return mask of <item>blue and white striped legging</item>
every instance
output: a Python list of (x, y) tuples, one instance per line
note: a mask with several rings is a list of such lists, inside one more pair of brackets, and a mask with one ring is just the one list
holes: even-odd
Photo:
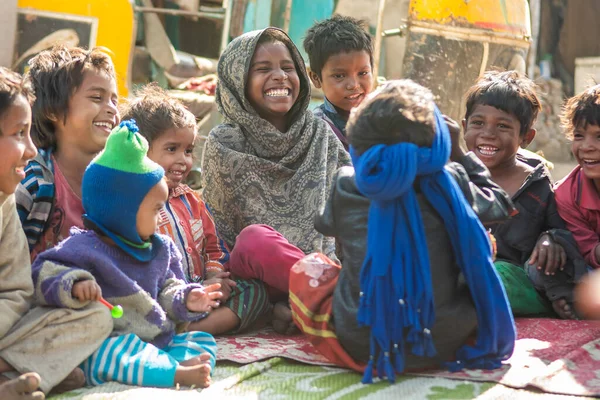
[(210, 363), (214, 371), (216, 356), (216, 343), (212, 335), (202, 332), (191, 332), (177, 335), (167, 346), (161, 349), (142, 340), (134, 334), (130, 334), (106, 339), (103, 343), (82, 365), (87, 383), (91, 385), (99, 385), (106, 382), (114, 381), (130, 385), (160, 387), (174, 387), (176, 369), (179, 363), (196, 357), (203, 353), (210, 353)]

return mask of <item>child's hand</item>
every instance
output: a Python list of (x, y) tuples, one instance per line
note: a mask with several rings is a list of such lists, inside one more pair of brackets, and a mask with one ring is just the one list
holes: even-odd
[(230, 272), (221, 271), (216, 273), (211, 274), (207, 274), (207, 278), (203, 282), (204, 285), (209, 285), (217, 283), (221, 284), (221, 291), (223, 294), (221, 301), (226, 301), (230, 298), (233, 288), (237, 286), (236, 282), (230, 279)]
[(102, 292), (100, 286), (93, 280), (84, 280), (75, 283), (72, 288), (72, 297), (76, 298), (80, 301), (99, 301), (102, 296)]
[(544, 270), (546, 275), (554, 275), (556, 270), (559, 268), (563, 271), (567, 259), (566, 254), (562, 246), (554, 242), (550, 235), (544, 234), (539, 239), (528, 262), (531, 265), (536, 266), (538, 270)]
[(453, 161), (459, 161), (465, 154), (465, 153), (461, 146), (462, 138), (462, 134), (461, 129), (458, 123), (446, 115), (442, 115), (447, 125), (450, 134), (452, 146), (450, 158)]
[(186, 303), (188, 310), (195, 312), (210, 312), (213, 308), (217, 308), (220, 304), (219, 300), (223, 297), (223, 293), (219, 290), (222, 284), (216, 283), (204, 287), (201, 289), (196, 288), (190, 291), (187, 296)]

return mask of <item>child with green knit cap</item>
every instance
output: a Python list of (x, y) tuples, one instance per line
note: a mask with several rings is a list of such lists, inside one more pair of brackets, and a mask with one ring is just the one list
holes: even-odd
[(134, 120), (123, 122), (110, 134), (104, 151), (95, 158), (85, 171), (82, 184), (82, 200), (85, 213), (83, 217), (87, 232), (73, 227), (71, 236), (55, 247), (40, 254), (32, 266), (37, 298), (42, 304), (55, 307), (78, 308), (103, 297), (111, 303), (121, 305), (124, 312), (122, 318), (114, 320), (113, 334), (82, 364), (88, 384), (97, 385), (110, 381), (142, 386), (172, 387), (176, 385), (208, 387), (215, 360), (216, 345), (212, 336), (203, 332), (176, 334), (175, 323), (194, 321), (204, 318), (211, 309), (218, 306), (221, 295), (219, 283), (207, 286), (185, 283), (181, 263), (181, 256), (170, 237), (155, 233), (159, 218), (159, 213), (167, 200), (168, 191), (163, 169), (147, 157), (148, 143), (139, 133)]

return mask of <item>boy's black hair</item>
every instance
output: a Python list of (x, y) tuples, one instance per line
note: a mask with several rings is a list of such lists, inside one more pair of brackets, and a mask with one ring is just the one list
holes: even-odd
[(413, 143), (420, 147), (430, 147), (433, 141), (435, 131), (434, 108), (434, 100), (432, 92), (428, 89), (410, 80), (393, 80), (387, 82), (368, 97), (352, 112), (347, 125), (348, 138), (349, 142), (360, 155), (376, 144), (390, 145), (402, 142)]
[(310, 69), (321, 78), (322, 70), (328, 59), (332, 56), (341, 53), (355, 51), (363, 51), (367, 52), (370, 58), (371, 66), (373, 65), (373, 41), (372, 36), (368, 33), (365, 22), (348, 16), (334, 15), (333, 17), (317, 23), (310, 28), (307, 32), (303, 44), (304, 48), (309, 58)]
[(139, 129), (139, 133), (147, 139), (150, 144), (156, 139), (170, 129), (189, 128), (196, 128), (196, 118), (180, 101), (174, 98), (156, 84), (152, 83), (145, 86), (138, 91), (135, 98), (125, 101), (121, 107), (121, 115), (123, 120), (134, 119)]
[[(30, 104), (34, 101), (35, 97), (30, 82), (19, 74), (13, 71), (3, 67), (0, 67), (0, 118), (6, 112), (15, 101), (18, 96), (21, 95), (25, 97)], [(0, 135), (2, 135), (1, 130)]]
[(113, 63), (105, 48), (96, 48), (89, 50), (77, 47), (67, 47), (60, 45), (40, 53), (29, 62), (30, 69), (27, 76), (31, 81), (35, 91), (36, 99), (32, 106), (32, 127), (31, 134), (33, 141), (38, 148), (46, 149), (56, 147), (56, 142), (54, 121), (60, 118), (66, 120), (70, 98), (83, 82), (84, 74), (88, 68), (103, 72), (115, 80), (115, 72)]
[(596, 85), (569, 99), (563, 108), (561, 119), (562, 125), (565, 130), (565, 134), (567, 138), (572, 139), (573, 135), (575, 129), (584, 129), (589, 125), (595, 125), (600, 126), (600, 85)]
[(476, 83), (466, 92), (466, 112), (465, 119), (468, 120), (477, 105), (485, 105), (493, 107), (515, 116), (520, 121), (520, 136), (525, 135), (532, 127), (541, 108), (541, 103), (535, 89), (536, 86), (533, 81), (528, 78), (523, 76), (516, 71), (488, 71), (476, 81)]

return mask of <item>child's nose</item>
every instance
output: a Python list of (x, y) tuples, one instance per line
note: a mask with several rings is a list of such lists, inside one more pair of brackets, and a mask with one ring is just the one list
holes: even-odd
[(496, 132), (494, 128), (489, 126), (484, 126), (481, 131), (482, 132), (482, 136), (487, 137), (494, 137), (496, 136)]
[(592, 142), (593, 141), (588, 138), (583, 138), (585, 139), (581, 142), (580, 149), (581, 150), (586, 151), (590, 151), (594, 149), (595, 148)]
[(25, 150), (23, 156), (24, 159), (28, 160), (32, 159), (36, 156), (38, 152), (36, 147), (33, 142), (31, 136), (27, 133), (25, 145)]
[(111, 100), (109, 100), (107, 104), (106, 110), (108, 114), (112, 116), (117, 115), (118, 115), (118, 109), (116, 104)]
[(352, 77), (349, 77), (346, 84), (347, 90), (351, 90), (355, 89), (358, 85), (358, 80)]
[(282, 69), (276, 69), (278, 70), (274, 71), (273, 78), (276, 80), (286, 80), (288, 77), (286, 72)]

